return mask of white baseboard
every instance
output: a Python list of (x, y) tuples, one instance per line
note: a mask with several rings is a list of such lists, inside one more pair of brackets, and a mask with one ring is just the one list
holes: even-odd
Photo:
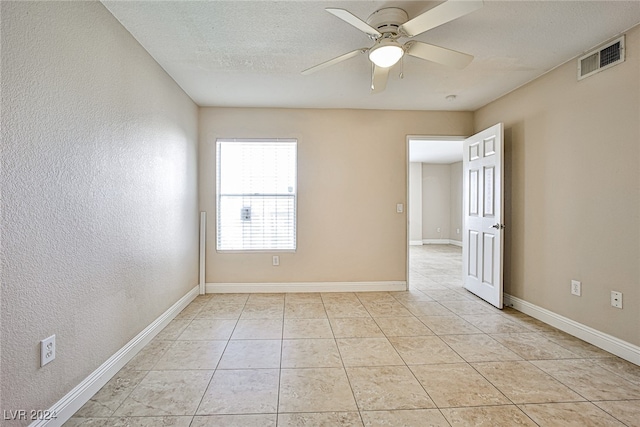
[(423, 245), (439, 244), (444, 245), (453, 245), (462, 247), (462, 242), (460, 241), (449, 239), (423, 239), (422, 242)]
[(56, 427), (61, 426), (74, 414), (147, 344), (172, 320), (190, 303), (199, 295), (199, 287), (196, 286), (137, 335), (55, 404), (45, 413), (56, 414), (57, 419), (41, 420), (31, 423), (29, 427)]
[(421, 240), (410, 240), (409, 243), (410, 246), (419, 246), (423, 245), (423, 241)]
[(310, 282), (288, 283), (206, 283), (206, 293), (282, 293), (293, 292), (297, 293), (312, 292), (359, 292), (382, 291), (405, 291), (407, 288), (407, 281), (383, 281), (379, 282)]
[(504, 296), (505, 305), (511, 306), (515, 309), (561, 330), (622, 358), (637, 365), (640, 365), (640, 347), (602, 332), (540, 307), (518, 298), (505, 293)]
[(449, 239), (423, 239), (422, 242), (425, 245), (433, 245), (431, 244), (445, 245), (449, 244)]

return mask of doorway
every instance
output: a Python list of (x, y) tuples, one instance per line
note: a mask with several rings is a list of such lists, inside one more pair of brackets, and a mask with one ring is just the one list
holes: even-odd
[(463, 177), (462, 166), (464, 137), (444, 137), (410, 136), (407, 138), (408, 166), (408, 252), (407, 273), (409, 289), (427, 285), (429, 281), (444, 280), (457, 285), (462, 277), (461, 259), (462, 255), (462, 195)]

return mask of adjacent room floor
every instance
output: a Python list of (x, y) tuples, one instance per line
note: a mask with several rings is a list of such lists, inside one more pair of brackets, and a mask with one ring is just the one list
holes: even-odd
[(457, 246), (411, 246), (410, 292), (259, 294), (220, 294), (199, 296), (76, 414), (64, 425), (75, 426), (412, 426), (640, 426), (640, 368), (512, 309), (496, 310), (461, 287), (461, 250)]

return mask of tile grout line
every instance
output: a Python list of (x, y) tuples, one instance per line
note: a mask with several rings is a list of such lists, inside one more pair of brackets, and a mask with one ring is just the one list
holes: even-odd
[[(204, 398), (212, 383), (216, 373), (228, 346), (234, 333), (239, 321), (241, 315), (247, 302), (248, 298), (243, 305), (243, 308), (240, 312), (240, 314), (236, 320), (236, 322), (227, 339), (226, 338), (226, 343), (214, 368), (211, 377), (208, 382), (198, 404), (193, 414), (192, 423), (199, 410), (202, 405)], [(214, 300), (213, 296), (210, 300)]]

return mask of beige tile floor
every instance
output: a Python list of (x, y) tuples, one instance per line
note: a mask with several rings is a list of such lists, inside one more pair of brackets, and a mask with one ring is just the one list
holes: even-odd
[(78, 426), (408, 426), (640, 426), (640, 368), (512, 309), (497, 310), (461, 288), (461, 250), (453, 246), (411, 247), (410, 292), (263, 294), (219, 294), (198, 297), (77, 413), (65, 425)]

